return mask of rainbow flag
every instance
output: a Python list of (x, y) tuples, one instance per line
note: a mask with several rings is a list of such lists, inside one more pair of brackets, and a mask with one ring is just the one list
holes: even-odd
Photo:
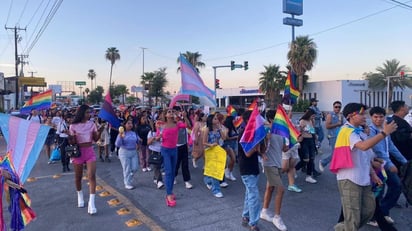
[(227, 115), (233, 116), (237, 116), (237, 113), (235, 109), (232, 105), (229, 105), (227, 108)]
[(260, 115), (258, 110), (256, 106), (255, 108), (252, 112), (239, 143), (240, 143), (245, 153), (249, 152), (258, 144), (264, 139), (266, 135), (266, 131), (264, 125), (265, 119)]
[(297, 140), (300, 134), (300, 133), (293, 124), (289, 118), (289, 117), (282, 106), (278, 105), (276, 113), (273, 124), (272, 125), (271, 133), (277, 134), (288, 139), (289, 141), (289, 147), (293, 147), (298, 141)]
[(258, 106), (257, 102), (258, 98), (255, 98), (251, 104), (249, 105), (248, 110), (250, 111), (255, 110), (253, 109), (258, 107)]
[(101, 109), (99, 112), (98, 117), (106, 121), (113, 127), (117, 129), (120, 127), (120, 120), (118, 119), (112, 106), (112, 101), (109, 90), (106, 95)]
[(244, 119), (240, 116), (236, 116), (233, 122), (235, 127), (236, 128), (238, 128), (241, 124), (242, 126), (243, 120)]
[(336, 173), (337, 173), (339, 169), (346, 168), (352, 168), (353, 166), (353, 161), (351, 156), (350, 143), (349, 139), (351, 134), (355, 131), (355, 129), (347, 126), (342, 126), (344, 127), (341, 127), (338, 133), (336, 141), (334, 150), (333, 151), (330, 167), (331, 172)]
[(48, 109), (51, 107), (52, 99), (52, 90), (48, 90), (44, 92), (34, 96), (28, 101), (27, 101), (21, 109), (20, 112), (22, 114), (28, 114), (34, 109), (39, 110)]
[(297, 77), (295, 73), (291, 71), (289, 71), (287, 77), (285, 85), (284, 96), (282, 101), (284, 104), (291, 105), (295, 104), (297, 101), (298, 96), (299, 98), (300, 93), (296, 86)]

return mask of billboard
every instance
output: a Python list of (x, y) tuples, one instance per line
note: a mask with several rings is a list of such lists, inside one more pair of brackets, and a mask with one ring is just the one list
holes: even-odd
[(286, 13), (294, 15), (298, 15), (298, 16), (303, 14), (303, 0), (283, 0), (283, 13)]
[(62, 86), (60, 85), (49, 85), (49, 90), (50, 88), (53, 92), (53, 94), (61, 94), (62, 92)]
[(18, 79), (20, 87), (22, 85), (28, 86), (41, 87), (46, 87), (46, 85), (45, 78), (41, 77), (19, 77)]

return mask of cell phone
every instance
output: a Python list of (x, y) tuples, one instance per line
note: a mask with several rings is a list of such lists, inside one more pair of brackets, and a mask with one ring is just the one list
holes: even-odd
[(392, 122), (393, 120), (393, 118), (391, 117), (386, 117), (386, 121), (388, 124)]

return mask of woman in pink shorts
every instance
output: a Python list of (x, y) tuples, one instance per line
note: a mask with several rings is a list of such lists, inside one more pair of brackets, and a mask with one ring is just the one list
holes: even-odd
[(69, 129), (71, 137), (72, 135), (80, 149), (81, 156), (77, 158), (72, 158), (75, 172), (75, 184), (77, 192), (78, 198), (78, 207), (84, 207), (84, 201), (82, 189), (81, 181), (83, 174), (83, 164), (87, 164), (87, 173), (89, 181), (89, 192), (88, 213), (92, 215), (97, 212), (95, 205), (96, 177), (96, 155), (93, 148), (92, 143), (98, 141), (101, 134), (102, 128), (98, 131), (95, 123), (90, 120), (90, 116), (91, 108), (86, 105), (81, 105), (78, 109), (76, 113), (75, 117)]

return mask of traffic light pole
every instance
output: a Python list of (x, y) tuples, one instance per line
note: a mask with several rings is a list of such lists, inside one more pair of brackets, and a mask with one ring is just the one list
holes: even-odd
[(217, 98), (216, 95), (217, 95), (216, 88), (216, 69), (219, 68), (231, 68), (231, 70), (234, 70), (236, 68), (245, 68), (246, 71), (248, 68), (248, 61), (246, 61), (245, 60), (244, 65), (239, 64), (235, 64), (235, 62), (233, 61), (231, 61), (231, 65), (225, 65), (213, 66), (214, 72), (214, 89), (215, 95), (214, 93), (215, 100), (215, 102)]
[(214, 85), (214, 93), (215, 91), (214, 95), (215, 101), (215, 103), (217, 98), (216, 96), (217, 94), (216, 89), (217, 91), (216, 86), (216, 69), (219, 68), (225, 68), (229, 67), (230, 69), (231, 65), (221, 65), (219, 66), (213, 66), (214, 72), (214, 83), (213, 81)]

